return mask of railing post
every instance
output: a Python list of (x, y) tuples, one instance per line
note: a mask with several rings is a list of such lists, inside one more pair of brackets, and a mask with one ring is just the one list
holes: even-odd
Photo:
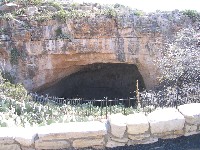
[(140, 100), (139, 91), (139, 87), (138, 80), (136, 80), (136, 89), (137, 103), (137, 107), (140, 108), (141, 107), (140, 104)]
[(110, 99), (110, 105), (109, 103), (110, 107), (109, 105), (110, 109), (110, 116), (111, 114), (111, 101)]
[(102, 98), (101, 101), (101, 118), (103, 114), (102, 113)]
[(108, 105), (107, 101), (108, 103), (107, 99), (108, 100), (106, 96), (105, 100), (106, 98), (106, 120), (107, 118), (107, 103)]

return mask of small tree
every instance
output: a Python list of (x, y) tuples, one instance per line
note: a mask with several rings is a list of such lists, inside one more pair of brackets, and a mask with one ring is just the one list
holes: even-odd
[(182, 86), (183, 84), (185, 85), (191, 83), (199, 83), (200, 77), (200, 48), (198, 42), (197, 36), (197, 32), (192, 28), (186, 28), (177, 33), (177, 34), (173, 40), (174, 41), (168, 41), (164, 44), (166, 44), (164, 47), (160, 52), (161, 52), (161, 57), (157, 59), (157, 65), (160, 70), (161, 75), (160, 77), (160, 81), (171, 86), (175, 86), (178, 88)]

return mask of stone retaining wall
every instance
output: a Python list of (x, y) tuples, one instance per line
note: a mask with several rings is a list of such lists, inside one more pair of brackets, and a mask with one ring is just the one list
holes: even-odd
[(169, 108), (159, 109), (151, 113), (146, 116), (141, 113), (133, 114), (126, 116), (120, 114), (116, 114), (112, 115), (105, 121), (100, 122), (96, 121), (90, 122), (82, 122), (57, 124), (53, 124), (48, 126), (37, 127), (23, 128), (13, 128), (15, 127), (7, 128), (4, 127), (0, 128), (0, 150), (40, 150), (65, 149), (72, 148), (79, 149), (87, 147), (99, 148), (112, 147), (122, 146), (126, 145), (145, 144), (156, 142), (160, 138), (164, 139), (169, 138), (175, 138), (181, 136), (186, 136), (200, 133), (200, 103), (195, 103), (178, 106), (178, 109), (173, 108)]

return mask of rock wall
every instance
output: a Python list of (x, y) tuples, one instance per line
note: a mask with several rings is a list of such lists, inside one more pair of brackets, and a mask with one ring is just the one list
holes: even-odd
[(165, 139), (191, 135), (200, 133), (200, 109), (199, 111), (200, 103), (193, 103), (179, 106), (178, 109), (172, 108), (166, 108), (157, 110), (151, 113), (146, 116), (141, 113), (132, 114), (127, 116), (120, 114), (116, 114), (109, 116), (108, 120), (105, 120), (101, 122), (96, 121), (92, 122), (78, 122), (68, 123), (54, 124), (47, 126), (38, 127), (22, 128), (6, 128), (4, 127), (0, 128), (0, 150), (38, 150), (59, 149), (74, 148), (78, 149), (90, 147), (95, 148), (115, 147), (119, 146), (154, 143), (154, 142), (158, 141), (158, 138)]
[(138, 68), (144, 80), (147, 89), (152, 89), (158, 82), (159, 71), (153, 60), (161, 56), (159, 51), (165, 44), (168, 39), (173, 40), (174, 35), (183, 28), (193, 26), (194, 24), (190, 19), (177, 10), (173, 12), (160, 12), (139, 16), (131, 13), (117, 16), (118, 17), (108, 17), (104, 16), (88, 17), (71, 20), (67, 20), (64, 22), (60, 22), (55, 20), (51, 20), (43, 22), (28, 20), (26, 16), (19, 16), (15, 19), (12, 19), (8, 21), (2, 20), (0, 22), (1, 27), (6, 30), (0, 36), (0, 52), (1, 62), (9, 73), (14, 77), (16, 82), (22, 82), (28, 90), (35, 90), (44, 89), (57, 82), (63, 78), (80, 70), (89, 64), (98, 63), (118, 63), (135, 64)]

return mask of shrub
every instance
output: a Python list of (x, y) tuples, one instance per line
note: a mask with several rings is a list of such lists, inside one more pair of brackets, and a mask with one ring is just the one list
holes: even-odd
[(15, 13), (15, 15), (21, 15), (25, 14), (25, 9), (23, 8), (18, 9)]
[(46, 12), (38, 14), (33, 17), (34, 19), (35, 20), (39, 22), (42, 22), (47, 21), (52, 19), (53, 15), (53, 14), (49, 12)]
[(115, 9), (111, 8), (107, 8), (103, 10), (103, 14), (108, 17), (111, 18), (115, 18), (117, 15), (117, 11), (116, 13)]
[(60, 11), (56, 12), (53, 16), (53, 18), (57, 19), (61, 21), (66, 21), (66, 20), (69, 16), (69, 15), (65, 10), (61, 9)]
[(56, 2), (52, 1), (51, 1), (47, 3), (51, 6), (52, 6), (58, 10), (59, 10), (63, 9), (62, 5)]
[(134, 10), (134, 15), (138, 16), (142, 16), (144, 13), (140, 10), (136, 10), (135, 12)]
[(12, 65), (14, 65), (18, 64), (18, 60), (20, 56), (20, 55), (17, 49), (16, 48), (12, 48), (14, 49), (11, 49), (10, 53), (11, 57), (10, 55), (10, 61)]
[(199, 13), (195, 10), (185, 10), (184, 12), (183, 10), (183, 15), (185, 15), (189, 17), (191, 19), (193, 20), (191, 21), (196, 21), (200, 19), (200, 17)]
[(60, 26), (59, 29), (58, 27), (55, 31), (56, 33), (56, 37), (61, 37), (62, 35), (62, 30)]
[(14, 18), (13, 14), (9, 13), (6, 13), (2, 15), (2, 17), (3, 19), (8, 21), (14, 19)]
[(26, 5), (24, 6), (33, 5), (41, 5), (43, 1), (44, 0), (18, 0), (16, 1), (20, 4)]

